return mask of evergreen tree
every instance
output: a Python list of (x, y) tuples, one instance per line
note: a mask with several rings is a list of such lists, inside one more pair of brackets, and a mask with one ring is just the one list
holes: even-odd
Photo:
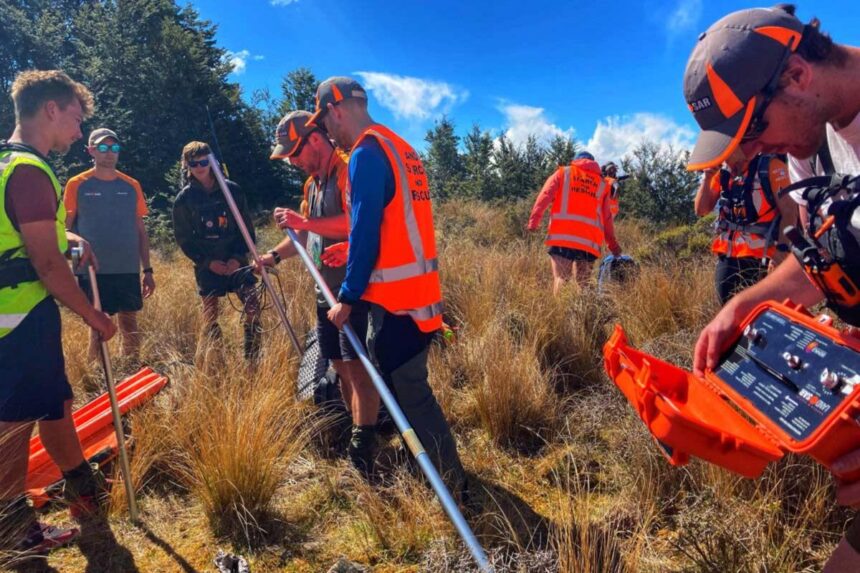
[(464, 139), (465, 152), (463, 160), (465, 180), (463, 188), (464, 194), (470, 197), (488, 200), (498, 195), (498, 180), (497, 173), (493, 166), (493, 139), (490, 132), (482, 131), (478, 124), (474, 124), (471, 130)]
[(464, 171), (463, 162), (459, 152), (459, 146), (460, 138), (454, 132), (455, 127), (453, 122), (445, 116), (435, 122), (434, 128), (428, 131), (425, 140), (429, 145), (424, 158), (424, 162), (427, 172), (429, 185), (434, 197), (438, 199), (445, 199), (459, 194), (464, 178)]
[(632, 177), (625, 182), (624, 192), (621, 196), (621, 211), (640, 218), (647, 219), (657, 224), (690, 224), (696, 219), (693, 209), (693, 200), (698, 184), (699, 175), (688, 171), (686, 167), (689, 157), (689, 152), (680, 152), (672, 147), (653, 142), (643, 142), (621, 161), (622, 169)]
[(300, 67), (287, 73), (284, 77), (281, 84), (282, 98), (279, 111), (281, 116), (285, 115), (288, 111), (302, 110), (313, 112), (315, 109), (315, 102), (316, 90), (319, 83), (311, 70), (304, 67)]
[(558, 167), (571, 163), (575, 155), (579, 149), (579, 147), (573, 138), (556, 135), (550, 142), (547, 152), (547, 160), (549, 172), (547, 176)]

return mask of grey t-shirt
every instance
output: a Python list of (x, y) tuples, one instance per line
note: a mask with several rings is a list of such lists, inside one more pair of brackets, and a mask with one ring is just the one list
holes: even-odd
[[(99, 274), (119, 274), (140, 273), (140, 243), (138, 231), (138, 218), (146, 215), (147, 210), (140, 184), (132, 178), (118, 171), (116, 179), (110, 180), (97, 179), (92, 168), (69, 180), (65, 188), (64, 203), (70, 216), (75, 216), (72, 230), (90, 242), (99, 264)], [(87, 269), (78, 269), (78, 274), (84, 274)]]
[[(307, 196), (309, 208), (309, 218), (321, 218), (337, 216), (344, 213), (343, 202), (343, 192), (347, 179), (347, 164), (336, 150), (331, 157), (332, 164), (328, 174), (322, 181), (318, 182), (312, 179), (308, 181)], [(346, 267), (331, 267), (322, 263), (321, 254), (328, 247), (343, 240), (325, 238), (317, 234), (309, 232), (307, 236), (306, 244), (308, 252), (330, 289), (336, 296), (345, 277)], [(315, 286), (317, 295), (317, 303), (321, 306), (328, 306), (319, 288)]]

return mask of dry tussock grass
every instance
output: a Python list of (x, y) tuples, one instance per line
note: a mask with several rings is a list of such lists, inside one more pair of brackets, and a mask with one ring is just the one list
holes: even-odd
[[(500, 571), (603, 572), (614, 571), (802, 571), (820, 568), (847, 516), (834, 507), (829, 475), (808, 461), (791, 458), (770, 468), (761, 480), (747, 481), (702, 463), (673, 469), (663, 459), (635, 415), (602, 372), (601, 347), (614, 322), (621, 321), (636, 344), (663, 358), (689, 364), (692, 340), (716, 308), (710, 260), (675, 263), (670, 255), (643, 265), (636, 279), (599, 297), (571, 286), (558, 297), (551, 296), (549, 267), (540, 236), (523, 236), (527, 205), (496, 207), (458, 202), (441, 206), (437, 212), (442, 272), (449, 322), (458, 328), (458, 343), (431, 352), (431, 382), (454, 429), (479, 507), (471, 521)], [(209, 570), (217, 546), (246, 553), (256, 571), (322, 571), (343, 555), (380, 571), (469, 571), (472, 567), (432, 494), (397, 461), (386, 486), (367, 486), (354, 476), (345, 461), (324, 456), (308, 443), (318, 430), (307, 406), (294, 403), (295, 354), (277, 329), (265, 339), (263, 364), (249, 372), (241, 359), (241, 316), (222, 305), (223, 346), (199, 339), (200, 311), (189, 264), (168, 254), (156, 260), (158, 290), (141, 315), (144, 361), (171, 377), (171, 386), (130, 419), (134, 440), (132, 471), (147, 530), (132, 528), (125, 519), (122, 488), (115, 488), (111, 523), (118, 546), (128, 549), (139, 571)], [(86, 329), (71, 317), (64, 330), (69, 372), (80, 403), (101, 389), (101, 372), (85, 360)], [(278, 267), (296, 331), (305, 333), (314, 321), (312, 283), (297, 262)], [(621, 243), (631, 252), (648, 248), (652, 233), (629, 220), (619, 224)], [(48, 562), (61, 570), (83, 570), (96, 552), (73, 548), (54, 554)], [(104, 571), (126, 571), (106, 556), (117, 548), (99, 541)], [(268, 248), (280, 236), (270, 228), (262, 233), (261, 247)], [(133, 368), (117, 359), (120, 375)], [(63, 521), (60, 511), (47, 520)]]

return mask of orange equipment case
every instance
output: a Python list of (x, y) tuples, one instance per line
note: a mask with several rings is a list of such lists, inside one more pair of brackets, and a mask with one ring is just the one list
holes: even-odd
[[(72, 416), (79, 439), (82, 445), (85, 459), (92, 462), (104, 463), (114, 458), (117, 454), (117, 439), (114, 429), (108, 393), (104, 393), (75, 411)], [(28, 470), (26, 481), (27, 492), (35, 507), (40, 508), (59, 492), (52, 487), (62, 480), (62, 473), (48, 454), (38, 436), (31, 437)], [(168, 382), (167, 378), (156, 373), (149, 368), (143, 368), (139, 372), (117, 384), (116, 389), (120, 413), (124, 414), (133, 409), (139, 407), (160, 391)]]
[(636, 411), (673, 465), (685, 465), (691, 457), (698, 457), (750, 478), (758, 477), (770, 462), (779, 460), (786, 451), (809, 455), (827, 467), (841, 455), (860, 447), (860, 341), (833, 327), (829, 316), (813, 317), (799, 305), (770, 301), (760, 305), (741, 323), (736, 338), (716, 369), (706, 371), (703, 378), (630, 347), (622, 327), (618, 326), (604, 347), (605, 369)]

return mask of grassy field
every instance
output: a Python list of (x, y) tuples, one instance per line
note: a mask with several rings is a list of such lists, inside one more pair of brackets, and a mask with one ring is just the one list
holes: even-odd
[[(830, 475), (807, 460), (790, 456), (752, 482), (699, 462), (678, 470), (665, 463), (630, 407), (603, 373), (601, 348), (616, 321), (623, 324), (634, 345), (688, 367), (694, 338), (716, 309), (710, 257), (681, 259), (659, 245), (655, 233), (634, 223), (620, 223), (620, 242), (643, 262), (639, 278), (601, 298), (571, 286), (558, 298), (551, 297), (549, 267), (540, 237), (522, 238), (527, 206), (500, 208), (450, 202), (436, 211), (448, 321), (459, 329), (456, 345), (435, 348), (430, 357), (431, 382), (458, 439), (460, 451), (482, 509), (468, 518), (500, 571), (534, 572), (791, 572), (820, 570), (848, 515), (834, 506)], [(310, 406), (294, 402), (296, 357), (279, 330), (267, 335), (261, 367), (249, 372), (241, 358), (240, 314), (222, 305), (226, 343), (218, 348), (199, 338), (200, 308), (189, 261), (174, 253), (160, 253), (155, 261), (158, 290), (142, 312), (144, 362), (170, 377), (171, 383), (151, 404), (131, 416), (134, 439), (132, 466), (145, 526), (137, 528), (128, 523), (121, 486), (114, 487), (109, 530), (86, 531), (80, 545), (54, 553), (43, 570), (118, 572), (213, 571), (212, 561), (219, 548), (247, 556), (253, 571), (326, 572), (341, 556), (376, 572), (414, 571), (457, 572), (474, 570), (432, 493), (412, 473), (396, 438), (381, 445), (380, 463), (392, 476), (384, 485), (368, 487), (333, 450), (338, 444), (330, 426)], [(67, 316), (64, 332), (68, 371), (81, 403), (101, 390), (101, 371), (85, 361), (87, 330), (79, 320)], [(311, 279), (296, 260), (278, 267), (296, 330), (306, 333), (314, 318)], [(59, 508), (45, 518), (54, 524), (67, 521), (67, 514)], [(260, 244), (268, 249), (280, 235), (268, 228)], [(132, 370), (117, 359), (117, 370)]]

